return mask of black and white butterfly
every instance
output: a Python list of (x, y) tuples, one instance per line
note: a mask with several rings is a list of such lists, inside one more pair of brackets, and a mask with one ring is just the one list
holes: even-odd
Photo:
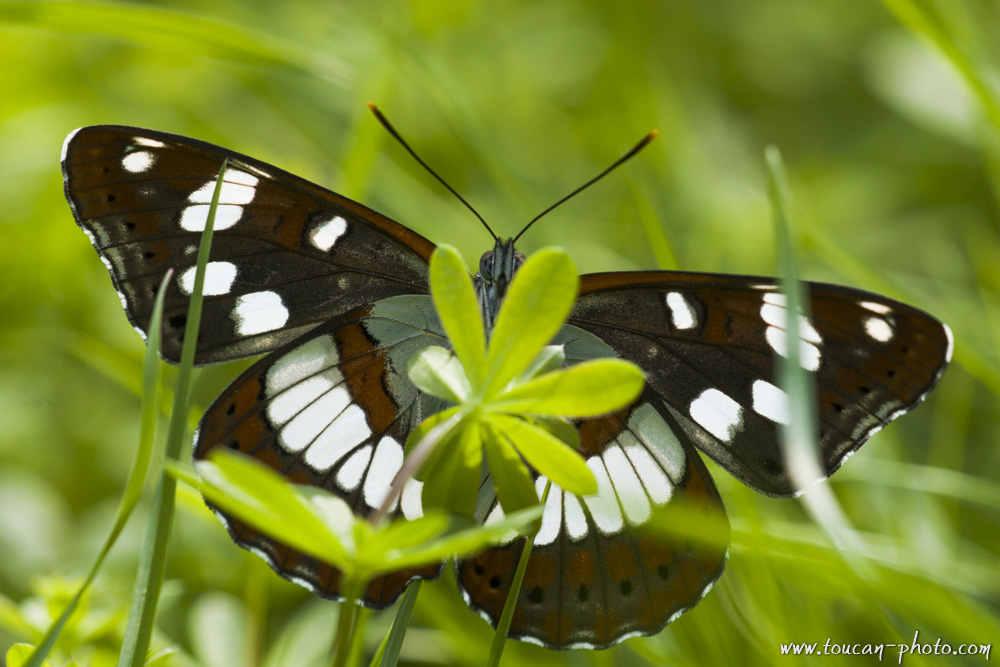
[[(220, 166), (228, 158), (205, 285), (205, 304), (195, 363), (213, 363), (270, 352), (243, 374), (206, 410), (194, 448), (197, 459), (220, 446), (251, 455), (295, 482), (319, 485), (344, 498), (361, 515), (379, 506), (403, 460), (402, 444), (421, 419), (441, 409), (442, 403), (417, 391), (406, 376), (407, 360), (422, 347), (446, 340), (428, 295), (427, 264), (434, 244), (377, 212), (261, 161), (195, 139), (133, 127), (95, 126), (74, 131), (62, 151), (66, 195), (76, 219), (107, 266), (131, 324), (145, 337), (158, 284), (168, 267), (177, 270), (166, 297), (163, 355), (171, 361), (179, 357), (199, 240)], [(580, 421), (581, 450), (599, 483), (599, 494), (582, 498), (552, 488), (512, 622), (510, 636), (552, 647), (606, 647), (627, 637), (653, 634), (698, 602), (722, 573), (727, 551), (640, 530), (658, 508), (690, 506), (723, 512), (721, 500), (696, 448), (701, 449), (743, 482), (769, 495), (792, 496), (799, 492), (784, 468), (776, 429), (788, 419), (787, 396), (775, 385), (775, 356), (786, 354), (786, 306), (775, 278), (654, 271), (585, 275), (569, 322), (553, 342), (564, 344), (568, 362), (614, 355), (636, 363), (648, 373), (647, 389), (637, 403), (614, 415)], [(951, 357), (952, 341), (948, 327), (913, 307), (859, 289), (808, 283), (810, 320), (800, 316), (800, 360), (817, 384), (822, 466), (829, 476), (875, 432), (922, 401), (938, 381)], [(467, 603), (495, 626), (506, 597), (522, 543), (514, 541), (457, 564), (458, 584)], [(339, 597), (339, 573), (328, 564), (312, 559), (220, 514), (235, 542), (263, 557), (278, 573), (325, 597)], [(362, 602), (377, 609), (392, 604), (412, 578), (438, 576), (438, 566), (392, 574), (369, 584)], [(421, 514), (421, 483), (410, 481), (394, 511), (410, 518)], [(512, 241), (498, 240), (482, 265), (516, 264)], [(488, 480), (479, 497), (476, 515), (487, 521), (500, 511)]]

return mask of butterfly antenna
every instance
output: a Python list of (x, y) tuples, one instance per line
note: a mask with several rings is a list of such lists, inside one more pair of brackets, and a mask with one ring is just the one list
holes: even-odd
[(453, 188), (425, 162), (419, 157), (416, 153), (400, 135), (388, 120), (377, 107), (374, 103), (368, 101), (367, 106), (390, 135), (397, 140), (416, 161), (435, 178), (476, 216), (495, 240), (498, 239), (496, 235), (488, 224), (480, 214)]
[(599, 174), (557, 201), (537, 215), (513, 238), (515, 242), (538, 220), (556, 208), (598, 181), (622, 164), (633, 157), (660, 134), (658, 130), (652, 130), (631, 149)]

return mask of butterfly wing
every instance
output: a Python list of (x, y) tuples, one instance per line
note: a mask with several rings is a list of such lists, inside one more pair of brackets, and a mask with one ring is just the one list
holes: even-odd
[(230, 159), (214, 227), (215, 233), (206, 275), (204, 310), (196, 363), (208, 363), (244, 357), (275, 349), (333, 316), (359, 306), (398, 294), (426, 293), (427, 262), (434, 246), (418, 234), (355, 202), (263, 162), (211, 144), (175, 135), (132, 127), (97, 126), (78, 129), (67, 138), (63, 151), (64, 189), (77, 223), (88, 235), (109, 270), (131, 323), (145, 337), (158, 284), (169, 267), (177, 272), (168, 289), (164, 313), (163, 355), (169, 360), (178, 361), (200, 235), (203, 230), (215, 183), (224, 159)]
[[(446, 342), (429, 296), (410, 295), (385, 299), (334, 318), (250, 367), (206, 411), (196, 440), (195, 459), (203, 459), (216, 448), (228, 448), (245, 453), (277, 471), (294, 483), (319, 486), (344, 499), (358, 516), (366, 516), (382, 503), (403, 461), (403, 446), (409, 433), (425, 415), (441, 410), (441, 402), (419, 393), (406, 376), (407, 361), (424, 346)], [(301, 584), (323, 597), (339, 597), (340, 575), (335, 568), (292, 549), (217, 511), (236, 543), (260, 555), (281, 575)], [(363, 602), (378, 609), (393, 603), (410, 579), (436, 577), (441, 567), (436, 565), (395, 573), (369, 583)], [(411, 519), (422, 515), (420, 496), (422, 484), (412, 479), (405, 487), (400, 506), (393, 510)]]
[[(648, 372), (648, 386), (662, 398), (665, 408), (694, 443), (743, 482), (771, 495), (786, 496), (799, 492), (784, 470), (777, 433), (778, 424), (788, 421), (787, 395), (777, 387), (775, 355), (786, 353), (786, 308), (778, 284), (774, 278), (671, 272), (642, 272), (583, 275), (580, 296), (569, 321), (601, 338), (624, 357)], [(811, 320), (799, 320), (801, 363), (813, 376), (817, 390), (822, 465), (829, 476), (876, 431), (923, 400), (939, 380), (951, 356), (952, 340), (948, 327), (922, 311), (879, 295), (840, 286), (806, 282)]]

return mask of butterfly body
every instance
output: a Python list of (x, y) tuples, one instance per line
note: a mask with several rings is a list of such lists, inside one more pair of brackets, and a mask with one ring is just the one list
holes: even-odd
[[(195, 445), (196, 459), (218, 447), (229, 447), (251, 455), (295, 482), (323, 487), (344, 498), (361, 515), (379, 506), (402, 463), (405, 439), (423, 418), (443, 408), (443, 402), (418, 392), (405, 375), (408, 359), (426, 345), (448, 345), (428, 294), (427, 263), (434, 246), (419, 234), (357, 203), (258, 160), (187, 137), (130, 127), (98, 126), (74, 131), (64, 146), (65, 191), (73, 213), (107, 266), (131, 323), (145, 334), (157, 285), (168, 267), (177, 272), (167, 291), (163, 355), (178, 360), (198, 241), (219, 167), (229, 158), (206, 278), (204, 314), (195, 362), (207, 364), (270, 352), (246, 371), (206, 410)], [(606, 647), (629, 636), (653, 634), (700, 599), (723, 572), (727, 549), (644, 530), (660, 512), (688, 508), (723, 517), (722, 501), (696, 449), (701, 449), (744, 483), (771, 495), (790, 496), (800, 492), (784, 470), (777, 432), (790, 419), (786, 397), (775, 381), (775, 357), (787, 353), (787, 312), (778, 283), (770, 278), (675, 272), (585, 274), (571, 318), (554, 342), (565, 346), (567, 363), (611, 355), (634, 361), (648, 373), (647, 389), (637, 403), (618, 413), (579, 422), (581, 452), (598, 481), (599, 493), (583, 498), (552, 488), (511, 625), (511, 636), (553, 647)], [(817, 385), (821, 465), (828, 476), (873, 433), (923, 400), (937, 382), (950, 358), (951, 338), (947, 327), (918, 309), (860, 290), (810, 282), (807, 292), (811, 317), (800, 319), (800, 360)], [(498, 620), (521, 548), (515, 541), (457, 563), (458, 584), (467, 603), (493, 624)], [(339, 597), (339, 572), (229, 518), (220, 516), (236, 543), (261, 555), (279, 573), (326, 597)], [(475, 286), (488, 330), (511, 277), (524, 259), (510, 241), (498, 241), (481, 259)], [(362, 601), (373, 608), (391, 605), (411, 579), (437, 577), (439, 565), (395, 574), (370, 582)], [(419, 516), (421, 483), (410, 481), (392, 511), (407, 517)], [(474, 512), (484, 522), (498, 515), (499, 505), (485, 482)]]

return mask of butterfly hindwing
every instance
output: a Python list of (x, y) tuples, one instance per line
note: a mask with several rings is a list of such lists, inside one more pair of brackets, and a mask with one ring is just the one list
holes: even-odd
[[(339, 316), (318, 327), (305, 336), (261, 360), (241, 375), (208, 409), (202, 421), (195, 448), (195, 459), (205, 458), (214, 448), (226, 447), (250, 455), (295, 483), (319, 486), (343, 498), (357, 516), (367, 516), (380, 505), (403, 461), (403, 444), (422, 416), (441, 410), (440, 402), (419, 393), (406, 377), (407, 360), (420, 348), (443, 341), (434, 308), (428, 296), (412, 295), (386, 299)], [(339, 573), (330, 565), (316, 561), (220, 513), (235, 542), (261, 555), (279, 574), (304, 585), (324, 597), (339, 597)], [(369, 584), (364, 602), (370, 606), (383, 607), (395, 600), (412, 577), (433, 578), (441, 567), (431, 566), (385, 576)], [(421, 515), (420, 482), (409, 480), (397, 512), (410, 519)]]
[[(647, 381), (694, 443), (742, 481), (771, 495), (787, 496), (801, 491), (792, 484), (783, 466), (776, 428), (788, 420), (787, 396), (777, 386), (775, 357), (786, 353), (785, 327), (787, 310), (777, 282), (774, 278), (669, 272), (583, 275), (580, 296), (569, 321), (601, 338), (619, 354), (648, 371)], [(936, 384), (950, 358), (952, 341), (948, 328), (924, 312), (887, 298), (856, 289), (806, 282), (811, 320), (799, 319), (801, 365), (812, 374), (817, 388), (822, 462), (827, 476), (879, 429), (920, 402)]]
[(79, 129), (68, 137), (63, 152), (65, 191), (75, 217), (107, 265), (132, 324), (145, 336), (158, 283), (169, 267), (177, 272), (168, 290), (164, 314), (163, 354), (167, 359), (178, 360), (198, 245), (218, 173), (225, 158), (230, 158), (214, 227), (215, 233), (206, 274), (204, 309), (196, 363), (222, 361), (273, 350), (336, 314), (398, 294), (426, 293), (426, 264), (434, 245), (418, 234), (353, 201), (265, 163), (218, 146), (180, 136), (132, 127), (98, 126)]
[[(700, 457), (652, 391), (622, 412), (579, 422), (581, 452), (598, 481), (599, 493), (581, 498), (552, 486), (526, 570), (509, 636), (554, 648), (607, 647), (630, 636), (655, 634), (682, 612), (696, 604), (723, 572), (728, 542), (728, 524), (719, 495)], [(458, 584), (468, 604), (495, 626), (502, 612), (524, 540), (489, 549), (457, 564)], [(663, 532), (662, 517), (667, 510), (682, 508), (688, 518), (700, 512), (711, 513), (719, 526), (710, 543), (693, 541)], [(565, 344), (568, 364), (595, 357), (615, 356), (615, 352), (587, 332), (567, 325), (554, 342)], [(482, 488), (476, 513), (488, 522), (502, 514), (488, 478)], [(659, 530), (652, 530), (655, 517), (661, 517)], [(536, 480), (540, 495), (545, 478)]]

